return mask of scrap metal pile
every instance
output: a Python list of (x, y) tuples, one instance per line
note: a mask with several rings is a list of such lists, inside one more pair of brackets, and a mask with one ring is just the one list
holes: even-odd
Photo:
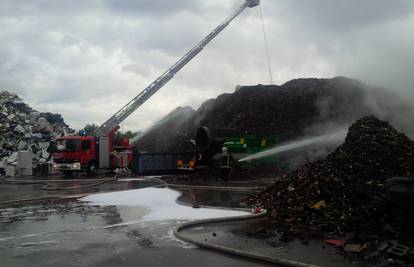
[(380, 235), (384, 230), (384, 226), (388, 224), (390, 211), (384, 192), (384, 184), (386, 179), (397, 176), (412, 176), (414, 172), (414, 143), (406, 136), (395, 129), (388, 123), (372, 117), (365, 117), (355, 122), (350, 128), (345, 142), (325, 158), (315, 162), (306, 164), (301, 168), (287, 175), (283, 179), (258, 194), (251, 196), (249, 200), (254, 205), (265, 209), (281, 230), (289, 235), (306, 237), (319, 236), (341, 235), (358, 232)]
[(50, 159), (51, 155), (51, 151), (50, 142), (70, 130), (59, 114), (45, 113), (41, 113), (34, 110), (26, 104), (15, 94), (4, 91), (0, 91), (0, 167), (13, 166), (17, 164), (17, 151), (26, 150), (33, 152), (33, 158), (34, 162), (44, 162)]

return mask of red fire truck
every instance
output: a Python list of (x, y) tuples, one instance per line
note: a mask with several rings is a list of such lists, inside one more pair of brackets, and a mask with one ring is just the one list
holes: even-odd
[(57, 139), (57, 150), (54, 154), (54, 169), (69, 173), (76, 171), (86, 171), (90, 174), (95, 174), (99, 168), (110, 169), (127, 166), (131, 160), (131, 146), (126, 142), (116, 149), (114, 147), (114, 133), (118, 129), (120, 124), (139, 107), (174, 77), (174, 75), (196, 56), (212, 40), (223, 30), (228, 26), (230, 22), (234, 19), (248, 7), (252, 8), (260, 4), (260, 0), (246, 0), (243, 4), (232, 13), (229, 17), (182, 57), (171, 67), (111, 117), (96, 130), (93, 136), (65, 136)]

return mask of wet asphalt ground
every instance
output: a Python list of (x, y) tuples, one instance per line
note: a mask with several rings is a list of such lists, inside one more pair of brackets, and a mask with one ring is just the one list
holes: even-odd
[[(52, 201), (19, 205), (4, 205), (0, 207), (0, 266), (159, 266), (271, 266), (262, 263), (198, 248), (175, 238), (172, 231), (184, 221), (171, 220), (147, 222), (136, 221), (147, 212), (146, 208), (118, 206), (99, 206), (72, 200), (70, 201)], [(96, 187), (79, 190), (68, 190), (61, 192), (47, 191), (43, 189), (44, 184), (16, 185), (0, 184), (0, 202), (25, 198), (42, 197), (58, 194), (87, 194), (101, 192), (129, 190), (149, 186), (152, 182), (130, 179), (103, 184)], [(198, 204), (219, 205), (232, 207), (242, 202), (247, 193), (239, 192), (227, 194), (220, 191), (208, 194), (202, 191), (195, 192), (185, 191), (181, 197), (182, 201), (192, 201), (195, 193)], [(67, 182), (65, 186), (70, 187), (77, 183)], [(45, 178), (36, 177), (37, 181)]]
[(75, 203), (27, 207), (23, 210), (15, 210), (16, 214), (23, 212), (27, 213), (33, 212), (42, 219), (33, 219), (32, 215), (9, 224), (2, 224), (0, 231), (0, 250), (1, 266), (63, 266), (189, 266), (193, 265), (202, 266), (266, 266), (262, 264), (201, 249), (176, 239), (173, 235), (173, 229), (183, 221), (165, 221), (157, 222), (127, 223), (146, 211), (135, 208), (82, 206)]
[(344, 258), (342, 255), (338, 254), (335, 248), (328, 246), (321, 240), (311, 240), (304, 244), (299, 240), (294, 240), (290, 242), (286, 242), (280, 241), (279, 236), (275, 233), (266, 231), (262, 233), (255, 231), (262, 227), (263, 223), (266, 223), (266, 219), (254, 219), (256, 220), (243, 221), (221, 222), (211, 223), (186, 229), (182, 233), (183, 235), (199, 242), (233, 248), (241, 250), (277, 258), (305, 263), (317, 266), (335, 266), (339, 267), (354, 266), (363, 266)]

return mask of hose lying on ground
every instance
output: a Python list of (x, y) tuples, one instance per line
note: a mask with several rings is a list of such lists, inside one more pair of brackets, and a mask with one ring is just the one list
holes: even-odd
[[(88, 179), (87, 180), (83, 179), (53, 180), (27, 180), (19, 181), (14, 180), (10, 181), (11, 180), (6, 180), (0, 181), (0, 184), (26, 185), (37, 184), (45, 184), (41, 189), (48, 190), (77, 190), (82, 189), (89, 188), (116, 181), (120, 178), (126, 175), (129, 177), (130, 173), (123, 174), (118, 174), (111, 178)], [(69, 182), (83, 183), (87, 183), (96, 182), (92, 184), (83, 185), (79, 186), (61, 187), (53, 187), (50, 183), (71, 183)]]
[(279, 258), (266, 255), (254, 252), (250, 252), (234, 248), (224, 246), (216, 244), (210, 244), (206, 242), (202, 242), (191, 238), (182, 234), (183, 230), (213, 223), (222, 222), (232, 222), (248, 220), (257, 219), (265, 216), (264, 212), (259, 214), (253, 215), (236, 216), (223, 218), (210, 219), (206, 219), (188, 222), (181, 225), (174, 231), (174, 235), (178, 238), (190, 243), (196, 245), (200, 247), (209, 249), (224, 253), (226, 253), (247, 258), (281, 265), (285, 266), (300, 267), (318, 267), (315, 265), (313, 265), (296, 261)]
[(168, 184), (168, 187), (172, 188), (189, 189), (198, 189), (215, 190), (234, 191), (255, 191), (260, 189), (264, 189), (264, 187), (244, 187), (224, 186), (200, 186), (188, 185), (172, 184)]
[(114, 178), (113, 179), (102, 181), (96, 183), (84, 185), (82, 186), (64, 187), (53, 187), (48, 183), (45, 185), (44, 185), (42, 189), (47, 190), (77, 190), (82, 189), (89, 188), (101, 185), (106, 183), (113, 182), (117, 180), (118, 179)]

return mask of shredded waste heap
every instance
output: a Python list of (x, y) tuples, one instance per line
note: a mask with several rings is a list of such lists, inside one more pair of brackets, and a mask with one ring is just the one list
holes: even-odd
[(414, 143), (405, 135), (400, 133), (389, 124), (371, 116), (357, 120), (349, 129), (345, 142), (325, 158), (315, 162), (306, 164), (301, 168), (287, 175), (283, 179), (256, 195), (250, 197), (249, 201), (256, 206), (266, 209), (271, 217), (281, 227), (284, 232), (294, 236), (313, 236), (340, 235), (352, 232), (381, 233), (388, 220), (389, 211), (384, 193), (384, 184), (386, 179), (397, 176), (411, 176), (414, 172)]
[(51, 156), (51, 148), (50, 143), (59, 136), (66, 133), (70, 130), (60, 115), (51, 113), (42, 113), (34, 110), (27, 105), (16, 94), (5, 91), (0, 91), (0, 167), (11, 166), (17, 165), (17, 151), (28, 150), (32, 152), (34, 162), (44, 162), (50, 160)]
[(207, 100), (195, 111), (188, 107), (180, 108), (175, 110), (142, 136), (136, 144), (140, 151), (159, 152), (173, 152), (191, 150), (192, 146), (184, 145), (186, 140), (193, 139), (200, 127), (233, 129), (254, 134), (280, 134), (281, 142), (290, 141), (305, 135), (321, 135), (320, 129), (332, 128), (332, 122), (342, 126), (350, 126), (356, 119), (369, 115), (374, 115), (380, 118), (391, 122), (399, 129), (406, 131), (413, 129), (411, 120), (405, 120), (409, 125), (401, 125), (401, 114), (408, 114), (412, 108), (397, 96), (387, 91), (370, 86), (359, 81), (343, 77), (337, 77), (330, 79), (296, 79), (279, 86), (273, 85), (240, 86), (235, 92), (223, 94), (214, 99)]

